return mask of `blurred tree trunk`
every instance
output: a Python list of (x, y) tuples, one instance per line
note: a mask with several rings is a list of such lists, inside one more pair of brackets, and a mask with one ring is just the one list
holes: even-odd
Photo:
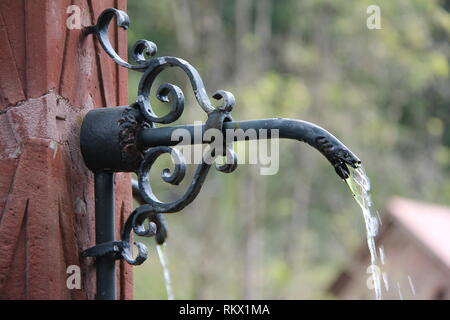
[(299, 270), (301, 267), (298, 262), (297, 258), (299, 254), (299, 248), (303, 247), (302, 240), (304, 231), (307, 226), (307, 222), (308, 210), (310, 205), (312, 181), (311, 172), (314, 172), (315, 167), (314, 163), (311, 159), (310, 150), (305, 150), (309, 152), (302, 152), (303, 149), (296, 152), (296, 163), (300, 164), (307, 163), (309, 167), (308, 170), (303, 170), (296, 173), (299, 176), (292, 190), (292, 214), (290, 223), (287, 224), (288, 232), (288, 236), (286, 240), (285, 257), (287, 263), (291, 270)]
[(256, 56), (257, 56), (258, 66), (257, 66), (259, 73), (264, 72), (270, 68), (270, 43), (272, 36), (272, 0), (258, 0), (256, 3), (256, 13), (255, 30), (255, 34), (257, 38), (258, 44), (257, 52), (255, 52)]
[(262, 278), (261, 275), (262, 263), (263, 241), (263, 230), (258, 222), (261, 221), (261, 216), (264, 212), (265, 204), (264, 198), (265, 190), (264, 183), (261, 176), (256, 171), (256, 167), (248, 168), (243, 180), (244, 189), (242, 187), (240, 206), (239, 212), (242, 218), (243, 234), (242, 238), (244, 251), (242, 251), (243, 257), (243, 299), (261, 299)]
[(215, 91), (225, 82), (228, 49), (226, 36), (218, 2), (216, 1), (203, 0), (199, 2), (202, 5), (196, 9), (202, 11), (201, 20), (201, 24), (197, 34), (203, 34), (204, 38), (203, 46), (205, 51), (201, 54), (206, 62), (206, 66), (208, 73), (205, 80), (208, 84), (208, 87)]
[(193, 55), (197, 46), (197, 38), (195, 34), (194, 24), (192, 20), (191, 9), (192, 3), (184, 0), (173, 0), (171, 2), (174, 15), (174, 20), (177, 38), (178, 43), (182, 51), (183, 51), (189, 56)]
[(249, 34), (251, 33), (251, 9), (252, 9), (250, 0), (236, 0), (235, 7), (235, 79), (236, 87), (243, 83), (246, 83), (249, 78), (249, 64), (252, 63), (249, 56), (249, 44), (247, 43)]

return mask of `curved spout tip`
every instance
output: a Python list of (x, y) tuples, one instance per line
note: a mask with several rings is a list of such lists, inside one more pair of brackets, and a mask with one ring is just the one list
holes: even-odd
[(334, 163), (334, 166), (336, 173), (344, 180), (350, 177), (350, 172), (348, 166), (349, 165), (355, 169), (361, 166), (361, 160), (348, 149), (347, 148), (343, 148), (338, 151), (336, 155), (336, 159)]
[(340, 178), (344, 180), (350, 178), (350, 171), (347, 166), (350, 166), (355, 169), (361, 166), (361, 160), (352, 152), (341, 143), (340, 148), (337, 148), (337, 152), (330, 159), (334, 166), (334, 169)]
[[(346, 163), (341, 163), (337, 165), (336, 164), (335, 169), (336, 173), (344, 180), (345, 180), (350, 177), (350, 172)], [(355, 165), (350, 165), (354, 168), (358, 168), (360, 166), (361, 162), (359, 160), (359, 163)]]

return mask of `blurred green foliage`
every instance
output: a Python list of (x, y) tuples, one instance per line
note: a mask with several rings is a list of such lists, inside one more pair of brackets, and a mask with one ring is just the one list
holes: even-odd
[[(449, 86), (450, 28), (449, 1), (425, 0), (370, 1), (326, 0), (163, 0), (147, 1), (128, 0), (128, 12), (132, 22), (128, 33), (130, 46), (138, 39), (150, 39), (158, 45), (158, 56), (173, 55), (187, 60), (199, 70), (210, 94), (219, 88), (233, 92), (237, 101), (233, 114), (235, 120), (274, 117), (292, 117), (314, 122), (332, 132), (360, 157), (372, 182), (373, 199), (381, 214), (384, 203), (392, 194), (450, 205), (450, 93)], [(280, 147), (280, 172), (273, 176), (260, 176), (257, 165), (241, 165), (233, 174), (225, 175), (212, 170), (202, 191), (194, 203), (178, 214), (167, 216), (170, 232), (166, 251), (169, 259), (175, 296), (179, 299), (195, 299), (272, 298), (276, 299), (329, 298), (326, 288), (343, 265), (350, 263), (355, 248), (364, 244), (364, 221), (350, 193), (326, 160), (310, 147), (283, 140)], [(162, 271), (155, 252), (144, 265), (135, 268), (135, 299), (166, 299)], [(186, 111), (178, 123), (191, 123), (195, 120), (205, 121), (205, 115), (196, 103), (185, 75), (178, 70), (167, 70), (159, 77), (159, 81), (171, 81), (183, 88), (187, 99)], [(381, 30), (370, 30), (366, 27), (367, 7), (375, 3), (381, 7)], [(168, 199), (183, 191), (161, 184), (157, 172), (153, 179), (162, 199)], [(129, 73), (129, 102), (135, 99), (140, 73)], [(158, 113), (163, 114), (165, 106), (152, 99)], [(154, 253), (154, 240), (146, 240)]]

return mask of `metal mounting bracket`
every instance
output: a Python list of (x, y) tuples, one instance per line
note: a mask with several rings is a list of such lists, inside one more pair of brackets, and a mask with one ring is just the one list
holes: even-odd
[[(157, 243), (162, 244), (168, 235), (162, 214), (179, 212), (194, 200), (200, 191), (212, 164), (218, 156), (226, 156), (227, 162), (215, 168), (221, 172), (230, 173), (237, 168), (237, 156), (232, 147), (232, 142), (247, 138), (237, 135), (233, 135), (233, 141), (227, 141), (222, 145), (215, 145), (203, 135), (210, 128), (221, 132), (254, 129), (257, 134), (255, 138), (260, 140), (259, 129), (277, 130), (280, 138), (293, 139), (307, 143), (322, 153), (328, 160), (342, 179), (348, 178), (349, 173), (347, 165), (357, 167), (361, 161), (336, 138), (323, 128), (305, 121), (281, 118), (243, 121), (233, 121), (231, 113), (235, 104), (235, 98), (230, 92), (219, 90), (212, 94), (212, 98), (222, 102), (221, 106), (214, 108), (202, 80), (196, 69), (183, 59), (169, 56), (153, 58), (158, 48), (152, 41), (138, 40), (133, 46), (131, 55), (136, 64), (131, 64), (120, 57), (113, 48), (108, 38), (108, 26), (115, 16), (118, 26), (127, 29), (129, 25), (128, 15), (123, 11), (111, 8), (103, 11), (98, 18), (96, 25), (86, 28), (84, 35), (94, 34), (107, 54), (120, 66), (143, 73), (138, 88), (136, 101), (128, 106), (101, 108), (89, 111), (83, 121), (80, 134), (81, 153), (87, 166), (95, 175), (96, 237), (96, 246), (87, 249), (81, 254), (85, 257), (95, 257), (97, 269), (97, 299), (115, 299), (115, 259), (123, 259), (133, 265), (139, 265), (147, 259), (148, 251), (143, 243), (136, 242), (137, 256), (133, 257), (131, 239), (132, 232), (139, 236), (156, 237)], [(157, 199), (151, 188), (148, 174), (157, 158), (163, 154), (170, 154), (174, 164), (174, 170), (165, 169), (162, 174), (162, 180), (175, 186), (185, 178), (186, 164), (181, 153), (171, 147), (179, 143), (171, 138), (176, 129), (183, 129), (189, 132), (201, 131), (203, 138), (199, 141), (190, 140), (191, 144), (211, 144), (211, 150), (197, 167), (193, 178), (185, 193), (177, 201), (163, 202)], [(165, 69), (172, 67), (180, 68), (188, 77), (197, 102), (208, 118), (204, 125), (193, 125), (157, 127), (157, 124), (169, 124), (179, 119), (184, 109), (184, 93), (178, 86), (168, 83), (162, 84), (157, 90), (157, 99), (171, 106), (168, 113), (160, 117), (155, 114), (150, 103), (150, 90), (157, 76)], [(138, 179), (133, 191), (143, 203), (131, 213), (122, 228), (120, 241), (114, 238), (114, 172), (136, 172)], [(270, 139), (270, 135), (264, 138)]]

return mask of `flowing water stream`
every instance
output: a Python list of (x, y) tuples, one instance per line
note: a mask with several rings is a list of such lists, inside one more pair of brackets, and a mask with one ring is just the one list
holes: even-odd
[[(372, 203), (370, 193), (371, 188), (370, 181), (365, 172), (362, 166), (355, 168), (349, 167), (350, 174), (349, 178), (345, 180), (352, 193), (354, 198), (362, 210), (366, 228), (367, 240), (371, 260), (371, 264), (369, 268), (373, 282), (373, 287), (376, 299), (379, 300), (382, 298), (381, 287), (381, 277), (382, 277), (386, 291), (389, 291), (389, 287), (388, 278), (386, 273), (381, 274), (378, 264), (378, 259), (384, 265), (385, 264), (384, 249), (383, 245), (379, 249), (379, 258), (377, 254), (377, 249), (375, 239), (378, 234), (381, 221), (377, 211), (372, 208)], [(156, 246), (160, 263), (163, 269), (163, 273), (168, 300), (173, 300), (174, 298), (167, 258), (164, 251), (163, 245)], [(412, 293), (415, 295), (415, 290), (410, 276), (408, 278)], [(397, 287), (400, 299), (403, 299), (400, 285), (397, 281)]]
[(167, 295), (168, 300), (174, 300), (174, 296), (171, 281), (170, 271), (169, 271), (167, 258), (164, 251), (163, 245), (157, 245), (156, 247), (160, 263), (163, 269), (163, 273), (165, 284)]
[(416, 292), (415, 289), (411, 276), (408, 275), (408, 280), (413, 296), (416, 296)]
[[(381, 300), (381, 275), (379, 266), (377, 265), (378, 259), (375, 239), (378, 234), (380, 224), (380, 220), (377, 212), (373, 210), (370, 194), (370, 183), (369, 179), (365, 173), (363, 167), (349, 168), (350, 172), (350, 177), (345, 180), (347, 184), (352, 192), (354, 198), (359, 205), (361, 207), (366, 227), (367, 241), (370, 253), (371, 261), (370, 269), (373, 281), (376, 299)], [(383, 261), (384, 257), (382, 257)]]

